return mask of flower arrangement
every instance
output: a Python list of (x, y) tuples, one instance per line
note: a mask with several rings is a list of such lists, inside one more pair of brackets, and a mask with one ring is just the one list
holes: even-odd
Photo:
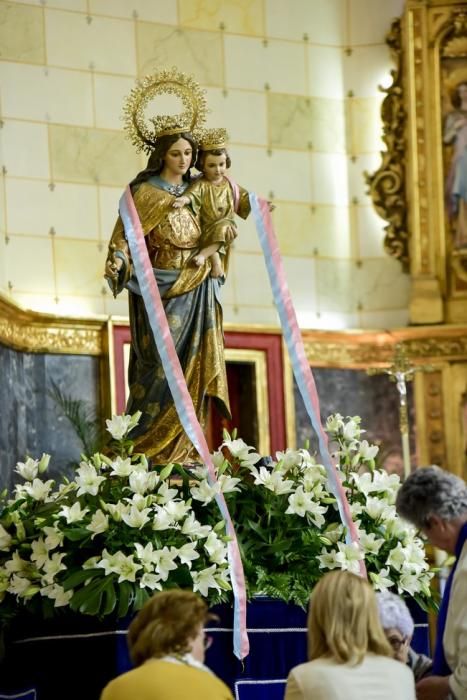
[(230, 589), (225, 526), (215, 501), (216, 492), (223, 493), (236, 528), (249, 595), (266, 594), (305, 606), (314, 583), (329, 569), (340, 568), (358, 572), (359, 561), (364, 555), (369, 576), (376, 589), (390, 588), (415, 597), (422, 605), (430, 601), (430, 573), (423, 546), (412, 527), (399, 519), (393, 506), (400, 479), (374, 467), (378, 448), (361, 439), (360, 418), (329, 417), (326, 428), (335, 447), (340, 472), (359, 531), (361, 548), (347, 544), (334, 497), (328, 492), (326, 471), (305, 448), (276, 454), (276, 461), (264, 459), (240, 439), (227, 434), (219, 451), (213, 454), (218, 483), (209, 482), (206, 467), (201, 465), (189, 470), (180, 464), (170, 464), (159, 470), (153, 469), (144, 455), (136, 453), (128, 434), (140, 418), (136, 415), (114, 417), (106, 423), (112, 438), (107, 453), (82, 458), (73, 480), (65, 480), (56, 488), (53, 481), (40, 478), (48, 467), (49, 455), (19, 463), (15, 469), (25, 482), (17, 485), (12, 498), (4, 500), (0, 513), (0, 620), (13, 616), (22, 608), (46, 616), (63, 607), (94, 616), (122, 616), (141, 607), (154, 590), (176, 586), (193, 589), (214, 603), (229, 599)]

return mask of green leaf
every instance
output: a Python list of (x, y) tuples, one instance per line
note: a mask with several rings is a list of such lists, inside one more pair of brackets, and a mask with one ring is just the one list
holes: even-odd
[(150, 596), (146, 589), (142, 588), (138, 585), (135, 592), (134, 607), (135, 610), (140, 610), (143, 606)]
[(92, 533), (84, 527), (79, 527), (71, 529), (66, 529), (62, 531), (67, 539), (71, 541), (77, 541), (85, 539), (91, 536)]
[(61, 585), (62, 585), (65, 591), (72, 589), (89, 579), (93, 579), (100, 578), (104, 575), (104, 571), (101, 569), (94, 568), (85, 570), (81, 569), (75, 571), (65, 578)]
[(113, 612), (116, 606), (117, 600), (113, 579), (107, 578), (106, 581), (106, 585), (103, 591), (103, 600), (102, 615), (108, 615)]
[(160, 476), (161, 481), (163, 481), (167, 479), (173, 471), (174, 465), (173, 463), (169, 463), (167, 466), (162, 469), (159, 476)]
[(119, 592), (119, 602), (117, 612), (118, 617), (124, 617), (127, 613), (133, 600), (134, 594), (134, 589), (131, 583), (127, 581), (123, 581), (122, 583), (118, 584)]

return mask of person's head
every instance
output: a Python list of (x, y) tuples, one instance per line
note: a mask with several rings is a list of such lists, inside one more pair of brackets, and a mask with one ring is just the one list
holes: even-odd
[(209, 611), (206, 602), (193, 592), (176, 589), (156, 593), (142, 608), (131, 623), (128, 632), (128, 644), (131, 658), (136, 667), (151, 658), (160, 658), (166, 655), (183, 655), (190, 652), (198, 661), (203, 661), (205, 645), (204, 626), (207, 621), (216, 618)]
[(359, 664), (368, 652), (386, 656), (392, 656), (392, 650), (385, 636), (379, 620), (375, 595), (368, 581), (350, 572), (341, 570), (328, 573), (316, 585), (311, 595), (308, 619), (308, 639), (310, 660), (325, 656), (330, 657), (338, 663)]
[(384, 630), (386, 636), (393, 650), (394, 658), (407, 664), (409, 647), (414, 631), (414, 621), (406, 604), (401, 597), (389, 591), (376, 593), (380, 621)]
[(226, 171), (231, 165), (231, 160), (226, 148), (214, 148), (216, 149), (204, 150), (200, 149), (196, 163), (196, 168), (201, 172), (208, 181), (214, 182), (222, 179)]
[(467, 81), (464, 81), (456, 85), (455, 89), (451, 93), (451, 102), (453, 106), (458, 110), (461, 106), (467, 102)]
[(411, 473), (398, 491), (396, 501), (396, 508), (399, 515), (420, 530), (434, 546), (454, 554), (460, 530), (467, 519), (467, 486), (462, 479), (436, 466), (421, 467)]
[(149, 158), (147, 168), (157, 174), (168, 172), (173, 175), (180, 175), (185, 176), (194, 164), (196, 160), (197, 151), (195, 142), (192, 135), (188, 133), (178, 133), (158, 137), (155, 147)]

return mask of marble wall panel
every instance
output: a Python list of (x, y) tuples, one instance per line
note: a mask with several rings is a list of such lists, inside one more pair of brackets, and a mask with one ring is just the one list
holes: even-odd
[(279, 202), (273, 216), (282, 254), (295, 256), (350, 257), (351, 253), (350, 244), (348, 211), (347, 207), (319, 206), (302, 205)]
[(142, 76), (162, 68), (170, 68), (175, 65), (179, 69), (195, 76), (196, 80), (206, 86), (223, 86), (223, 69), (222, 38), (220, 33), (178, 28), (159, 24), (143, 22), (136, 22), (138, 74)]
[(353, 47), (350, 52), (343, 55), (343, 64), (344, 79), (346, 91), (351, 91), (357, 97), (378, 97), (381, 102), (383, 96), (379, 88), (380, 84), (387, 87), (390, 80), (390, 72), (394, 65), (391, 59), (389, 49), (386, 44), (359, 47)]
[(2, 381), (0, 387), (3, 408), (0, 414), (0, 488), (11, 487), (16, 480), (13, 472), (16, 462), (30, 456), (39, 458), (44, 451), (52, 455), (48, 475), (55, 478), (70, 472), (70, 462), (78, 462), (82, 447), (74, 432), (54, 401), (48, 394), (53, 381), (72, 398), (86, 401), (91, 410), (99, 413), (99, 374), (97, 358), (83, 356), (49, 355), (20, 353), (0, 345), (0, 364), (2, 368)]
[(32, 121), (52, 122), (88, 126), (93, 126), (93, 104), (92, 77), (90, 73), (13, 63), (0, 63), (0, 72), (2, 108), (4, 116)]
[(274, 308), (270, 305), (263, 307), (246, 304), (228, 305), (223, 305), (224, 317), (224, 322), (245, 326), (252, 325), (261, 327), (262, 326), (278, 328), (279, 326), (278, 316)]
[(267, 307), (271, 305), (272, 296), (268, 277), (264, 260), (262, 255), (254, 255), (250, 254), (246, 255), (240, 252), (236, 252), (235, 257), (236, 282), (237, 300), (239, 305), (250, 305), (263, 306)]
[(54, 294), (55, 290), (53, 271), (53, 254), (51, 237), (47, 238), (41, 238), (26, 236), (10, 235), (7, 249), (7, 272), (8, 282), (12, 284), (13, 293), (33, 290), (38, 294)]
[(46, 45), (48, 63), (57, 66), (135, 76), (136, 69), (136, 58), (134, 25), (132, 21), (91, 16), (80, 13), (63, 12), (58, 10), (45, 9)]
[(103, 241), (106, 245), (111, 235), (118, 216), (118, 207), (120, 198), (122, 194), (122, 187), (114, 187), (110, 188), (101, 186), (98, 188), (99, 202), (99, 214), (100, 234)]
[(318, 307), (318, 299), (315, 268), (316, 261), (312, 258), (301, 258), (286, 256), (283, 258), (285, 273), (292, 300), (297, 313), (315, 311)]
[(79, 296), (80, 292), (86, 295), (98, 295), (104, 284), (103, 275), (107, 250), (99, 247), (97, 243), (89, 241), (75, 240), (67, 240), (56, 238), (55, 243), (55, 263), (57, 290), (58, 297), (64, 294)]
[(344, 82), (344, 73), (343, 60), (344, 52), (342, 48), (338, 47), (329, 47), (309, 44), (306, 50), (308, 82), (308, 95), (315, 97), (323, 97), (337, 99), (343, 99), (345, 95)]
[(381, 98), (358, 98), (354, 97), (347, 100), (347, 135), (348, 151), (353, 155), (376, 152), (378, 152), (383, 149), (382, 135), (380, 125), (380, 114)]
[(387, 226), (387, 222), (381, 219), (372, 206), (359, 206), (357, 209), (357, 220), (359, 248), (359, 255), (361, 258), (368, 257), (386, 257), (383, 246), (385, 233), (383, 229)]
[(134, 86), (134, 79), (121, 76), (97, 74), (94, 77), (94, 92), (95, 122), (94, 126), (101, 128), (119, 130), (123, 129), (123, 122), (122, 120), (124, 100), (129, 94)]
[(311, 183), (312, 193), (311, 200), (313, 204), (328, 204), (338, 206), (346, 206), (349, 201), (348, 185), (347, 158), (344, 154), (337, 154), (317, 153), (313, 152), (310, 154), (311, 170)]
[(52, 170), (54, 180), (114, 186), (125, 186), (140, 169), (142, 161), (122, 132), (74, 127), (51, 125), (49, 129)]
[(374, 0), (350, 0), (349, 15), (349, 37), (348, 41), (349, 45), (375, 44), (384, 44), (385, 36), (393, 19), (401, 16), (404, 10), (405, 0), (384, 0), (384, 2), (374, 2)]
[(222, 24), (224, 31), (237, 34), (245, 34), (251, 36), (263, 36), (265, 32), (264, 4), (262, 0), (179, 0), (179, 17), (181, 25), (199, 29), (218, 30)]
[(7, 217), (8, 229), (10, 233), (29, 234), (35, 236), (47, 236), (52, 228), (58, 236), (63, 237), (88, 238), (97, 239), (99, 234), (97, 187), (93, 186), (71, 185), (58, 182), (52, 190), (46, 181), (7, 178), (6, 183)]
[(316, 278), (317, 292), (319, 296), (319, 309), (324, 312), (347, 313), (355, 313), (358, 309), (359, 299), (359, 287), (358, 283), (359, 275), (359, 270), (354, 261), (350, 260), (324, 259), (316, 259)]
[(345, 153), (344, 101), (324, 98), (313, 98), (278, 94), (270, 92), (268, 96), (268, 116), (270, 128), (270, 142), (272, 147), (305, 150), (309, 147), (318, 152)]
[(310, 43), (315, 43), (319, 45), (333, 45), (341, 46), (345, 41), (345, 15), (342, 11), (342, 0), (336, 0), (296, 0), (286, 3), (281, 0), (266, 0), (267, 35), (294, 40), (302, 40), (305, 33)]
[(24, 176), (49, 180), (49, 158), (47, 126), (44, 124), (5, 120), (0, 135), (2, 158), (2, 163), (8, 175), (17, 176)]
[(241, 185), (247, 189), (256, 191), (259, 195), (281, 200), (309, 202), (310, 196), (310, 156), (306, 153), (278, 150), (269, 153), (264, 149), (235, 146), (235, 180)]
[(373, 153), (361, 154), (354, 158), (347, 158), (349, 198), (351, 201), (356, 200), (361, 204), (372, 205), (371, 200), (368, 194), (368, 188), (365, 182), (364, 172), (372, 173), (378, 168), (381, 162), (381, 157), (379, 153), (375, 152)]
[(408, 308), (410, 288), (410, 278), (407, 274), (403, 273), (399, 262), (393, 258), (386, 257), (362, 260), (355, 280), (360, 304), (363, 310), (367, 311), (387, 309), (401, 309)]
[(0, 59), (38, 64), (45, 64), (45, 43), (43, 19), (43, 9), (39, 7), (25, 6), (9, 2), (0, 2)]
[(300, 95), (306, 94), (307, 87), (305, 44), (274, 40), (263, 41), (255, 38), (226, 35), (224, 39), (224, 54), (226, 87), (231, 88), (239, 88), (263, 91), (266, 84), (272, 91)]
[(116, 17), (138, 19), (145, 21), (158, 22), (168, 24), (177, 24), (178, 19), (177, 6), (177, 0), (167, 0), (156, 2), (149, 0), (117, 0), (88, 0), (90, 14), (98, 14)]
[[(207, 88), (207, 100), (211, 111), (207, 118), (207, 126), (215, 128), (221, 125), (228, 130), (230, 143), (259, 145), (266, 146), (268, 142), (268, 130), (267, 97), (266, 93), (232, 89), (223, 91), (219, 88)], [(231, 151), (233, 162), (233, 172), (235, 167), (235, 146), (232, 146)]]

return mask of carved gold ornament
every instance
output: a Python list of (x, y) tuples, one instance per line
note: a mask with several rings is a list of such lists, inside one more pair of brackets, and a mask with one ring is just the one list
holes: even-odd
[(365, 177), (374, 206), (378, 214), (388, 222), (385, 231), (384, 248), (387, 253), (400, 261), (405, 272), (409, 267), (409, 250), (406, 214), (407, 208), (405, 189), (406, 180), (404, 159), (405, 139), (404, 135), (405, 121), (405, 113), (403, 103), (402, 71), (401, 21), (396, 18), (386, 39), (397, 67), (391, 71), (394, 80), (388, 89), (379, 88), (387, 95), (382, 102), (381, 113), (383, 124), (383, 141), (387, 149), (381, 153), (382, 161), (377, 171), (372, 174), (365, 173)]
[[(124, 127), (131, 141), (136, 147), (138, 152), (143, 151), (150, 155), (154, 148), (159, 137), (177, 133), (190, 132), (203, 126), (208, 110), (206, 101), (205, 92), (194, 78), (174, 68), (168, 70), (164, 70), (139, 80), (124, 103)], [(175, 95), (180, 99), (184, 108), (178, 115), (158, 115), (146, 118), (145, 111), (149, 104), (158, 96), (164, 94)]]
[(205, 151), (223, 149), (227, 147), (228, 139), (228, 132), (223, 128), (215, 128), (207, 129), (203, 128), (195, 131), (195, 137), (198, 143), (199, 149)]

